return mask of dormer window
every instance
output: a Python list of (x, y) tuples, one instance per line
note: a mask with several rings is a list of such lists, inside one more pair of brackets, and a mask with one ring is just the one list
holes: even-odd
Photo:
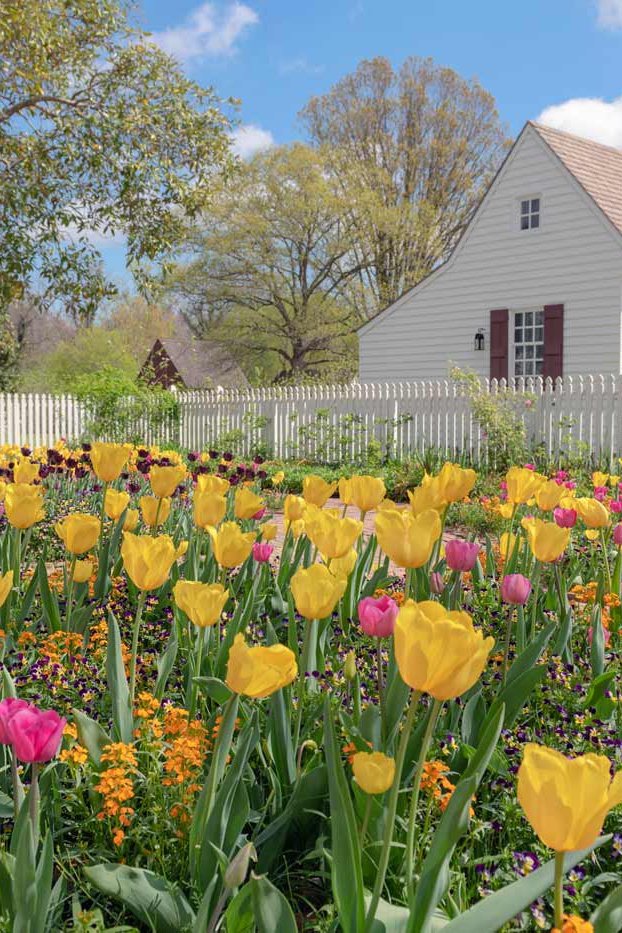
[(520, 200), (520, 230), (525, 230), (540, 228), (540, 198), (530, 198)]

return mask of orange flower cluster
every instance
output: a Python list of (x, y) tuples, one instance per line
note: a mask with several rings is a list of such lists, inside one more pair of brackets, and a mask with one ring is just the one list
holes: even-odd
[(69, 748), (61, 750), (59, 757), (59, 761), (78, 767), (86, 763), (88, 759), (88, 753), (86, 748), (77, 742), (77, 729), (75, 725), (71, 723), (67, 723), (62, 735), (70, 741)]
[[(441, 811), (444, 812), (450, 801), (456, 786), (445, 776), (449, 771), (448, 766), (443, 762), (439, 760), (431, 760), (424, 764), (421, 780), (421, 789), (430, 793), (436, 801)], [(471, 806), (469, 815), (474, 816), (474, 811)]]
[[(352, 765), (355, 755), (361, 750), (354, 742), (350, 742), (342, 747), (342, 752), (346, 757), (348, 764)], [(374, 748), (371, 742), (366, 742), (366, 744), (370, 749)]]
[(148, 692), (140, 692), (137, 697), (137, 701), (134, 712), (135, 717), (146, 720), (154, 716), (160, 707), (160, 701), (158, 700)]
[[(570, 593), (576, 602), (582, 604), (586, 604), (595, 603), (598, 585), (596, 581), (591, 581), (584, 585), (577, 584), (571, 588)], [(621, 604), (620, 597), (614, 593), (603, 593), (603, 604), (609, 608), (618, 608)]]
[(102, 764), (109, 765), (100, 772), (100, 779), (95, 789), (103, 798), (101, 811), (96, 815), (99, 820), (110, 819), (113, 824), (112, 832), (114, 846), (120, 846), (125, 838), (125, 830), (130, 824), (135, 811), (126, 804), (134, 797), (133, 777), (137, 770), (137, 759), (133, 746), (125, 743), (112, 743), (104, 747), (101, 757)]
[(401, 591), (390, 590), (382, 588), (377, 588), (374, 592), (374, 598), (379, 598), (383, 596), (387, 596), (394, 600), (395, 603), (400, 606), (405, 602), (405, 593)]
[(45, 637), (37, 648), (37, 651), (40, 657), (48, 657), (52, 663), (61, 664), (68, 655), (72, 656), (81, 653), (82, 643), (82, 634), (59, 631), (50, 634)]
[[(164, 786), (179, 787), (181, 791), (180, 801), (171, 807), (171, 816), (184, 828), (190, 821), (194, 798), (201, 788), (198, 779), (202, 771), (207, 752), (211, 744), (205, 727), (201, 721), (196, 719), (190, 720), (187, 712), (184, 708), (168, 707), (164, 713), (163, 731), (164, 747), (164, 767), (165, 775), (161, 781)], [(180, 830), (177, 835), (182, 835)]]

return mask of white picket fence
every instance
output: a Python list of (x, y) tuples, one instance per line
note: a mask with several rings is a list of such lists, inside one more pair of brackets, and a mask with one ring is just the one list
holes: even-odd
[[(278, 457), (299, 457), (327, 461), (360, 459), (372, 444), (381, 452), (400, 457), (434, 448), (451, 457), (467, 451), (477, 462), (491, 455), (482, 429), (473, 416), (470, 399), (463, 388), (450, 380), (427, 382), (354, 384), (346, 386), (310, 386), (186, 392), (177, 394), (180, 416), (155, 429), (145, 417), (133, 426), (134, 434), (145, 442), (174, 442), (193, 450), (229, 447), (246, 454), (260, 448)], [(482, 390), (493, 395), (509, 391), (532, 443), (541, 444), (551, 456), (571, 450), (613, 463), (622, 450), (622, 376), (618, 375), (566, 376), (554, 382), (537, 377), (511, 381), (482, 380)], [(90, 438), (89, 415), (85, 405), (69, 395), (0, 394), (0, 444), (50, 445), (62, 437), (72, 441)]]

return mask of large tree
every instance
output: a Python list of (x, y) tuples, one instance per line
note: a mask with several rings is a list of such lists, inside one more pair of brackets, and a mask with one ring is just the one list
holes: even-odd
[(365, 316), (361, 311), (366, 295), (359, 282), (367, 261), (356, 243), (357, 229), (351, 203), (334, 184), (325, 153), (299, 144), (262, 153), (242, 167), (233, 184), (224, 183), (185, 248), (195, 250), (191, 261), (181, 263), (173, 277), (171, 295), (196, 335), (225, 342), (250, 371), (258, 370), (263, 377), (281, 381), (323, 376), (337, 379), (355, 371), (356, 363), (353, 329)]
[(410, 58), (396, 71), (384, 57), (361, 62), (355, 71), (341, 79), (326, 95), (312, 98), (300, 115), (313, 143), (328, 147), (333, 154), (332, 170), (356, 205), (355, 217), (361, 248), (369, 252), (377, 308), (390, 303), (447, 258), (481, 198), (506, 151), (507, 143), (492, 96), (475, 80), (468, 81), (449, 68), (439, 67), (428, 59)]
[(204, 207), (216, 175), (230, 165), (228, 121), (215, 94), (188, 80), (173, 60), (130, 26), (130, 0), (0, 0), (0, 310), (33, 282), (44, 300), (61, 300), (75, 320), (89, 322), (102, 298), (110, 293), (94, 242), (103, 235), (120, 232), (126, 239), (128, 263), (141, 282), (162, 269), (186, 219)]

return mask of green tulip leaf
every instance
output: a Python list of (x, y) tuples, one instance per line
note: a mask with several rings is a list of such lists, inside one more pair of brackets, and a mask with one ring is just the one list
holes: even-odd
[(266, 877), (253, 875), (249, 883), (253, 913), (258, 933), (297, 933), (298, 927), (292, 910), (286, 898)]
[(590, 917), (590, 921), (594, 928), (594, 933), (618, 933), (622, 928), (622, 884), (611, 892), (599, 905)]
[(158, 933), (178, 933), (192, 926), (195, 914), (183, 894), (171, 883), (164, 878), (150, 871), (123, 865), (108, 863), (84, 868), (85, 874), (91, 884), (104, 894), (123, 903), (141, 922)]

